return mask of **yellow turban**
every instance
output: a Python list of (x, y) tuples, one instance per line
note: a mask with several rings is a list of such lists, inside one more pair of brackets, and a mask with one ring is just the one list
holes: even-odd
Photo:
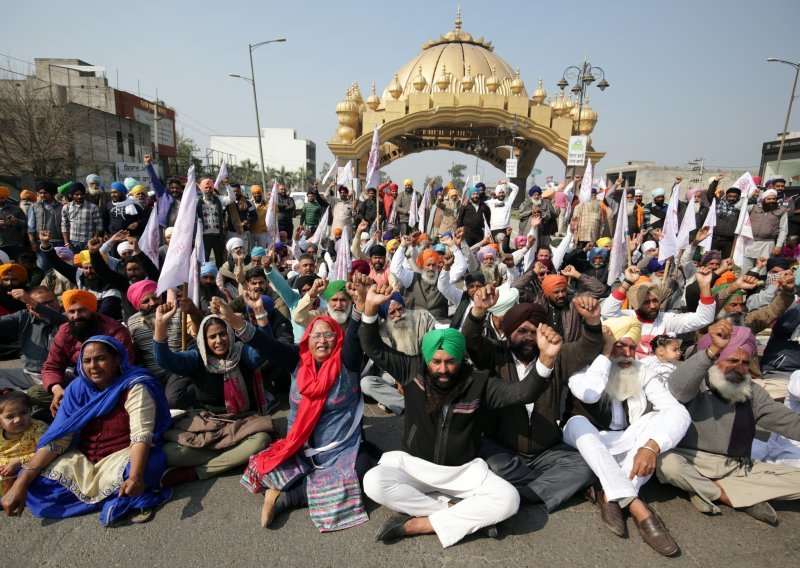
[(147, 188), (141, 185), (137, 185), (130, 190), (130, 194), (136, 196), (142, 194), (147, 194), (148, 192)]
[(624, 316), (613, 318), (603, 321), (603, 325), (608, 327), (611, 331), (616, 341), (619, 341), (625, 337), (632, 339), (634, 343), (638, 344), (641, 338), (642, 330), (641, 322), (634, 316)]
[(413, 186), (413, 181), (410, 179), (405, 179), (403, 183), (405, 187), (406, 186), (409, 185)]
[(15, 278), (22, 283), (27, 281), (28, 276), (26, 268), (19, 264), (13, 263), (9, 263), (0, 265), (0, 278), (3, 278), (7, 274)]
[(91, 262), (91, 259), (89, 250), (84, 250), (75, 256), (74, 260), (76, 261), (76, 266), (86, 264)]
[(386, 246), (387, 252), (392, 250), (398, 246), (399, 244), (399, 240), (397, 239), (390, 239), (386, 244)]
[(605, 237), (601, 238), (596, 241), (596, 245), (599, 247), (604, 247), (609, 244), (612, 243), (612, 239), (608, 237)]

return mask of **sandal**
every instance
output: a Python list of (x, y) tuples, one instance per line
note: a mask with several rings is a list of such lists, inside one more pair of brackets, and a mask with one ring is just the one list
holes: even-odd
[(132, 523), (140, 524), (145, 523), (151, 520), (154, 514), (153, 509), (138, 509), (138, 513), (135, 513), (130, 519)]

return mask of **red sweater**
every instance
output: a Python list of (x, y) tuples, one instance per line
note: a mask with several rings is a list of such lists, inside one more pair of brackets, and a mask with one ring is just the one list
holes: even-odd
[[(42, 367), (42, 385), (50, 393), (54, 385), (60, 385), (65, 388), (69, 382), (65, 376), (67, 368), (76, 365), (82, 344), (71, 333), (68, 322), (60, 326), (54, 338), (47, 358)], [(102, 314), (95, 314), (96, 322), (91, 335), (107, 335), (113, 337), (122, 343), (128, 351), (130, 364), (134, 363), (135, 354), (132, 340), (128, 329), (117, 321)]]

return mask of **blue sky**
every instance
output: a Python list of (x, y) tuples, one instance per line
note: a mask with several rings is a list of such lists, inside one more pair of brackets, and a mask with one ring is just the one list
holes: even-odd
[[(128, 91), (154, 97), (155, 93), (178, 111), (178, 126), (205, 148), (210, 134), (249, 135), (255, 131), (251, 91), (245, 82), (227, 77), (229, 73), (249, 74), (247, 44), (285, 36), (287, 43), (264, 46), (254, 52), (262, 126), (291, 127), (317, 143), (319, 166), (332, 157), (325, 144), (336, 128), (335, 106), (350, 83), (357, 81), (366, 97), (374, 81), (379, 95), (397, 70), (417, 53), (424, 42), (452, 29), (457, 1), (350, 2), (270, 1), (119, 2), (74, 0), (8, 3), (4, 8), (6, 25), (0, 44), (0, 66), (25, 66), (2, 55), (32, 62), (35, 57), (70, 57), (106, 67), (111, 84)], [(520, 71), (530, 94), (540, 75), (551, 94), (565, 67), (581, 63), (587, 51), (592, 64), (603, 67), (611, 87), (602, 93), (592, 86), (590, 99), (600, 118), (592, 138), (597, 149), (608, 152), (598, 170), (635, 160), (653, 160), (663, 165), (679, 165), (702, 155), (710, 166), (758, 168), (761, 145), (782, 129), (794, 73), (790, 67), (764, 61), (770, 56), (800, 62), (800, 45), (796, 27), (800, 17), (800, 1), (786, 1), (539, 2), (506, 0), (498, 3), (462, 0), (463, 29), (493, 42), (496, 52)], [(420, 184), (426, 175), (444, 175), (454, 160), (468, 165), (470, 173), (476, 168), (473, 156), (436, 151), (400, 159), (386, 169), (394, 179), (411, 177)], [(543, 153), (536, 167), (561, 180), (564, 171), (559, 160)], [(502, 173), (483, 161), (477, 167), (487, 181), (501, 177)], [(789, 130), (800, 130), (800, 106), (795, 107)]]

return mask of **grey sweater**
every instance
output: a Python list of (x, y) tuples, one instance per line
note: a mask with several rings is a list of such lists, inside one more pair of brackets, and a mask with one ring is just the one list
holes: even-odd
[[(735, 414), (735, 404), (726, 403), (708, 389), (705, 380), (713, 361), (702, 351), (689, 358), (678, 366), (668, 379), (668, 383), (670, 390), (677, 400), (685, 405), (692, 419), (692, 423), (683, 439), (677, 446), (684, 448), (695, 449), (721, 455), (727, 455)], [(800, 440), (800, 413), (796, 413), (776, 401), (760, 386), (753, 384), (751, 402), (756, 423), (761, 428), (784, 436), (794, 440)]]

